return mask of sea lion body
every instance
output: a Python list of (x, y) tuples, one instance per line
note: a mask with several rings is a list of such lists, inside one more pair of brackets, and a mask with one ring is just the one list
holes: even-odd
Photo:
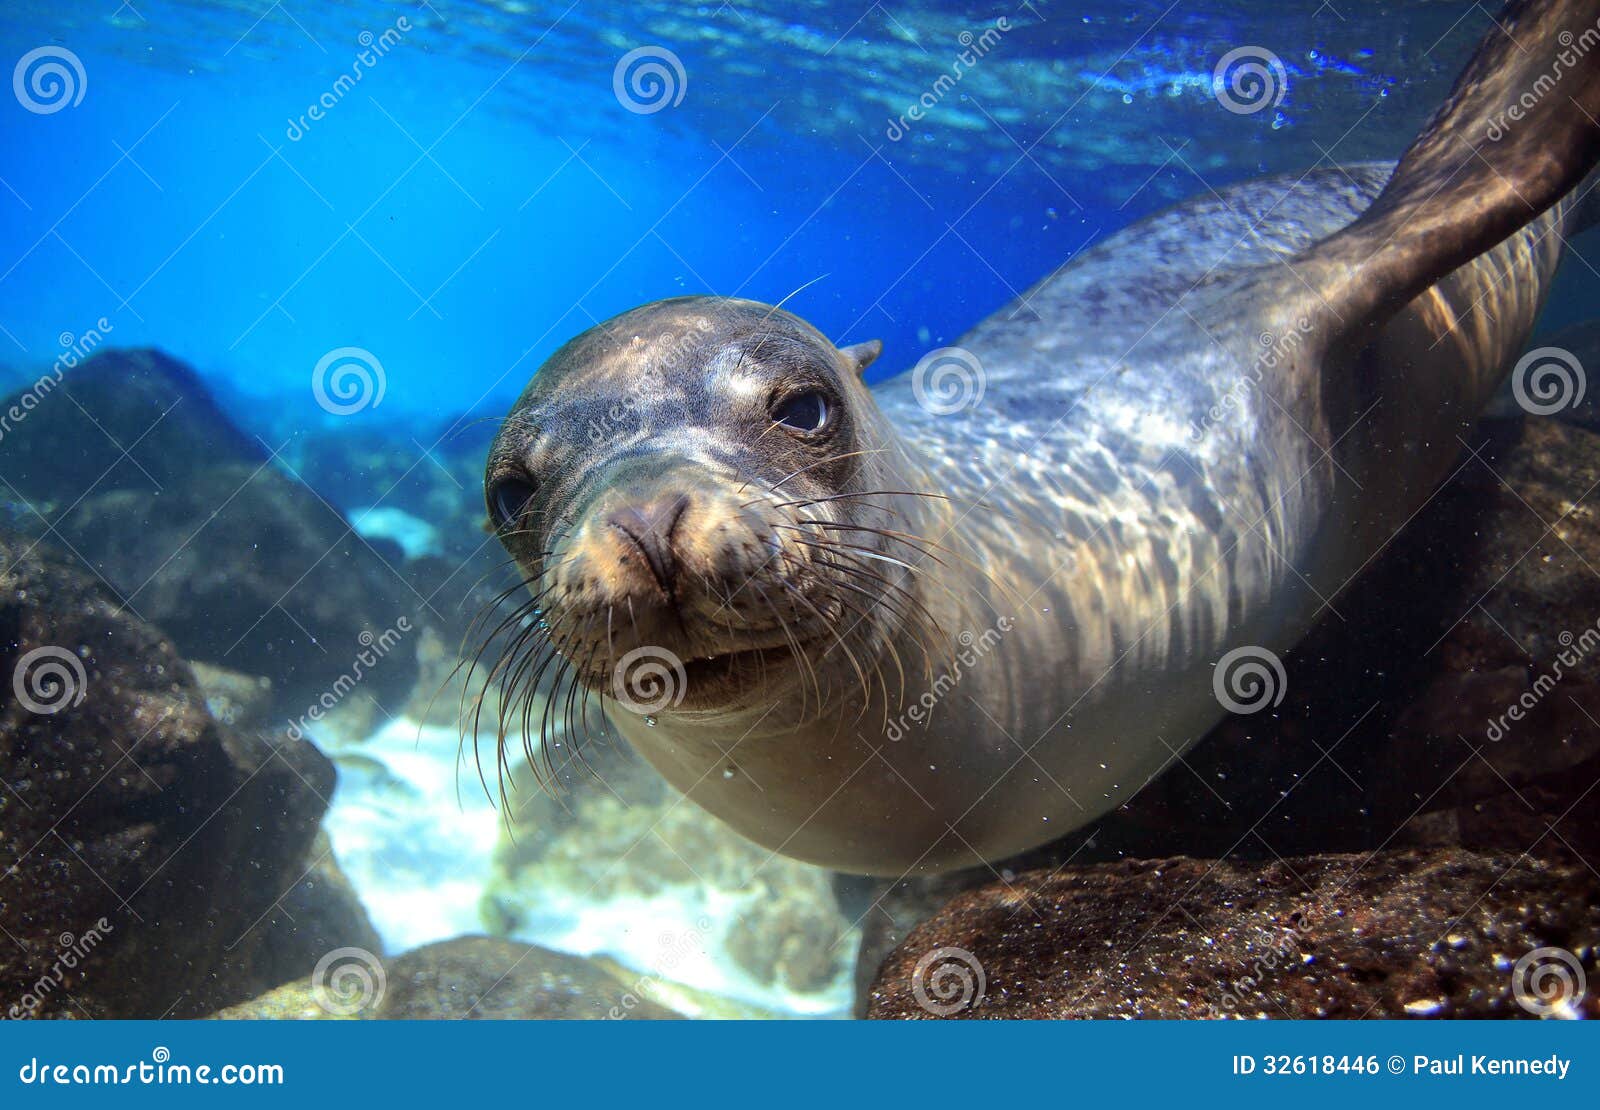
[[(1268, 301), (1254, 318), (1236, 315), (1238, 294), (1298, 251), (1354, 219), (1388, 179), (1387, 164), (1246, 184), (1125, 229), (986, 320), (956, 343), (982, 365), (982, 401), (947, 414), (918, 400), (917, 376), (908, 372), (876, 385), (872, 395), (906, 451), (902, 481), (952, 496), (950, 504), (900, 503), (920, 533), (953, 545), (962, 558), (930, 572), (964, 601), (959, 608), (936, 586), (923, 595), (952, 636), (972, 638), (928, 675), (911, 677), (902, 703), (840, 706), (831, 717), (786, 733), (765, 704), (716, 723), (648, 724), (635, 714), (613, 714), (617, 729), (681, 791), (768, 848), (840, 870), (892, 874), (942, 870), (1002, 858), (1058, 836), (1120, 805), (1226, 714), (1213, 685), (1218, 659), (1239, 645), (1286, 652), (1330, 599), (1437, 487), (1507, 365), (1525, 343), (1561, 253), (1555, 212), (1413, 302), (1361, 352), (1327, 353), (1299, 326), (1311, 305)], [(1347, 376), (1326, 358), (1339, 356), (1374, 367), (1370, 397), (1345, 396), (1332, 412), (1319, 386)], [(1240, 388), (1252, 363), (1260, 363), (1260, 383)]]
[[(871, 354), (834, 347), (797, 317), (749, 302), (687, 297), (630, 311), (572, 341), (536, 375), (490, 453), (490, 510), (527, 577), (549, 652), (538, 662), (505, 653), (494, 673), (517, 680), (577, 673), (621, 734), (689, 798), (771, 850), (843, 871), (897, 875), (991, 862), (1055, 838), (1119, 806), (1241, 701), (1281, 692), (1281, 655), (1437, 489), (1531, 330), (1559, 260), (1574, 203), (1563, 198), (1600, 158), (1600, 72), (1572, 75), (1574, 95), (1483, 156), (1461, 137), (1533, 73), (1570, 18), (1600, 16), (1593, 0), (1547, 5), (1514, 3), (1429, 128), (1399, 164), (1343, 167), (1235, 186), (1144, 220), (1085, 252), (959, 340), (954, 369), (969, 376), (965, 396), (948, 397), (930, 364), (865, 391), (855, 376)], [(665, 655), (671, 696), (641, 707), (621, 682), (625, 662), (640, 653)], [(580, 445), (579, 428), (623, 406), (622, 426)], [(1253, 686), (1218, 668), (1240, 657), (1256, 666)]]

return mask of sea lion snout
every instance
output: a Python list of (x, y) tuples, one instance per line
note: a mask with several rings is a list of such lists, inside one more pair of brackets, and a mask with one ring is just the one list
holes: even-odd
[(729, 484), (681, 467), (649, 480), (611, 481), (596, 502), (588, 507), (574, 533), (565, 567), (575, 576), (593, 576), (595, 589), (625, 603), (670, 605), (687, 620), (705, 607), (707, 594), (716, 595), (716, 608), (727, 609), (729, 595), (747, 582), (775, 552), (770, 542), (773, 531), (748, 492), (740, 497)]
[(626, 504), (608, 513), (604, 522), (622, 533), (630, 541), (647, 564), (663, 592), (670, 596), (675, 593), (679, 563), (674, 550), (674, 534), (691, 502), (690, 494), (678, 491), (635, 504)]
[[(715, 660), (749, 679), (741, 663), (754, 661), (754, 654), (788, 646), (793, 635), (806, 636), (817, 615), (803, 596), (813, 576), (806, 553), (782, 542), (782, 521), (762, 493), (685, 462), (651, 474), (603, 475), (600, 494), (586, 506), (553, 559), (554, 588), (548, 610), (554, 630), (572, 657), (589, 660), (589, 677), (604, 684), (608, 671), (630, 652), (641, 648), (670, 653), (685, 665)], [(705, 681), (716, 668), (700, 667), (695, 676), (703, 694), (710, 694), (719, 684)]]

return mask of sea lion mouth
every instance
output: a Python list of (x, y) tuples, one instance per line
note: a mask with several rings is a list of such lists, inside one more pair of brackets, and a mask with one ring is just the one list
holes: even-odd
[(801, 656), (822, 649), (826, 636), (801, 636), (797, 634), (791, 641), (682, 658), (667, 649), (638, 648), (605, 665), (588, 669), (584, 679), (589, 688), (641, 716), (669, 708), (707, 709), (742, 703), (754, 693), (804, 680), (811, 671)]
[(773, 647), (738, 650), (690, 660), (685, 663), (685, 670), (691, 685), (713, 683), (734, 679), (747, 674), (758, 678), (775, 666), (783, 666), (793, 663), (798, 666), (794, 648), (788, 645), (778, 645)]

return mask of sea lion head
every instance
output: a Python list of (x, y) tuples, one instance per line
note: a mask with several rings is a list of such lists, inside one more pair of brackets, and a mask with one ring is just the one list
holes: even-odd
[(522, 651), (543, 651), (545, 668), (574, 682), (642, 716), (745, 708), (805, 685), (822, 692), (840, 677), (861, 681), (906, 602), (879, 604), (907, 591), (895, 536), (894, 441), (860, 376), (882, 348), (876, 341), (840, 349), (805, 321), (779, 308), (737, 298), (689, 297), (651, 303), (608, 320), (570, 340), (539, 369), (498, 433), (487, 462), (485, 489), (489, 519), (533, 592), (521, 619), (535, 628)]

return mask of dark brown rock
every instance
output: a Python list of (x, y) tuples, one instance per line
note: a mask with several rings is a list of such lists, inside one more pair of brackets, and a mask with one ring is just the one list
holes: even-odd
[[(72, 371), (0, 440), (0, 471), (32, 510), (17, 516), (17, 523), (83, 562), (133, 612), (163, 629), (187, 658), (270, 679), (275, 713), (294, 720), (346, 673), (366, 645), (403, 617), (416, 624), (427, 605), (385, 558), (354, 532), (342, 513), (228, 421), (192, 370), (155, 351), (107, 351)], [(365, 668), (360, 693), (394, 710), (406, 700), (416, 679), (415, 645), (404, 637), (379, 666)]]
[(1182, 859), (1134, 861), (1037, 872), (963, 893), (913, 933), (885, 962), (870, 992), (869, 1016), (877, 1018), (959, 1018), (1534, 1017), (1514, 996), (1516, 962), (1539, 948), (1563, 948), (1592, 984), (1587, 999), (1566, 998), (1570, 1010), (1595, 1015), (1596, 949), (1600, 942), (1600, 880), (1589, 868), (1522, 857), (1447, 851), (1317, 856), (1264, 864)]
[[(295, 719), (350, 667), (365, 646), (404, 617), (410, 625), (421, 602), (334, 510), (306, 486), (273, 469), (217, 463), (159, 491), (122, 491), (88, 497), (54, 523), (66, 542), (137, 611), (171, 635), (187, 656), (270, 678), (279, 712)], [(396, 650), (363, 674), (360, 690), (394, 713), (409, 695), (417, 674), (414, 643), (402, 635)], [(138, 543), (126, 542), (130, 530), (138, 532)]]
[(48, 500), (65, 495), (69, 501), (88, 491), (147, 490), (181, 482), (194, 470), (223, 459), (257, 466), (268, 458), (268, 451), (238, 428), (217, 405), (193, 369), (156, 349), (107, 350), (91, 357), (43, 390), (20, 390), (0, 400), (0, 411), (10, 410), (27, 393), (38, 393), (25, 414), (0, 440), (0, 470), (14, 489), (29, 499)]
[(310, 981), (317, 966), (328, 954), (340, 949), (359, 949), (381, 959), (383, 944), (352, 884), (339, 867), (326, 833), (320, 831), (291, 877), (292, 884), (266, 911), (252, 930), (248, 943), (233, 953), (222, 975), (238, 984), (238, 993), (253, 998), (288, 982)]
[(334, 781), (333, 768), (309, 743), (224, 728), (211, 717), (192, 674), (169, 640), (125, 610), (63, 556), (0, 536), (0, 798), (0, 997), (19, 1004), (19, 1016), (148, 1017), (197, 1015), (247, 996), (257, 979), (244, 973), (268, 910), (295, 885)]
[(388, 964), (386, 992), (375, 1016), (387, 1019), (668, 1019), (682, 1016), (629, 992), (620, 982), (586, 959), (497, 938), (466, 937), (431, 945), (409, 952)]

